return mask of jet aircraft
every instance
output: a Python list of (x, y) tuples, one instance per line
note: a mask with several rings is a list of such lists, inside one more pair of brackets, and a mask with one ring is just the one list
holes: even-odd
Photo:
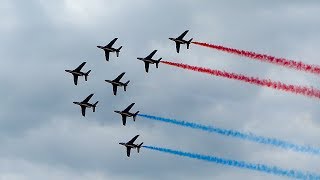
[(158, 67), (158, 65), (160, 61), (162, 58), (160, 58), (157, 60), (152, 59), (152, 58), (157, 51), (158, 50), (154, 50), (154, 51), (149, 54), (149, 55), (144, 58), (139, 57), (136, 59), (143, 61), (145, 64), (145, 70), (148, 74), (149, 66), (149, 64), (155, 64), (157, 69)]
[(115, 43), (118, 38), (114, 38), (110, 43), (105, 46), (96, 46), (99, 48), (103, 50), (104, 50), (105, 54), (106, 61), (109, 61), (109, 53), (112, 52), (116, 52), (116, 56), (119, 57), (119, 53), (121, 48), (123, 47), (121, 46), (118, 48), (117, 49), (112, 47), (114, 43)]
[(131, 148), (137, 148), (137, 152), (139, 153), (141, 147), (143, 143), (143, 142), (138, 145), (139, 144), (133, 144), (136, 139), (137, 139), (139, 135), (136, 135), (136, 136), (131, 139), (131, 140), (126, 143), (118, 143), (121, 145), (125, 146), (127, 150), (127, 156), (130, 157), (130, 154)]
[(90, 95), (83, 100), (84, 101), (78, 102), (72, 102), (75, 104), (79, 105), (81, 107), (82, 115), (85, 116), (86, 108), (92, 108), (94, 113), (95, 111), (96, 105), (97, 105), (99, 101), (95, 102), (97, 103), (92, 104), (88, 102), (92, 97), (94, 94), (90, 94)]
[(185, 44), (187, 45), (187, 49), (189, 49), (189, 46), (191, 42), (193, 39), (192, 37), (189, 41), (183, 40), (183, 37), (187, 34), (189, 30), (186, 30), (186, 31), (181, 34), (181, 35), (176, 38), (168, 38), (171, 40), (175, 42), (176, 44), (176, 50), (178, 54), (180, 50), (180, 44)]
[(120, 82), (120, 80), (123, 76), (125, 73), (124, 71), (123, 73), (121, 73), (118, 77), (113, 80), (104, 80), (107, 82), (112, 84), (113, 88), (113, 94), (116, 95), (117, 93), (117, 88), (118, 86), (122, 86), (124, 87), (124, 91), (126, 91), (126, 88), (128, 84), (130, 81), (129, 79), (126, 83)]
[(86, 63), (87, 62), (83, 62), (83, 63), (78, 66), (78, 67), (73, 70), (64, 70), (67, 72), (72, 74), (74, 79), (74, 84), (77, 85), (79, 75), (80, 76), (84, 76), (86, 82), (87, 80), (87, 78), (89, 74), (91, 71), (90, 69), (89, 71), (85, 73), (86, 72), (81, 72), (81, 70)]
[(135, 103), (131, 103), (133, 104), (130, 104), (127, 108), (122, 111), (113, 111), (121, 115), (122, 116), (122, 120), (124, 127), (126, 124), (126, 118), (129, 117), (133, 117), (133, 121), (135, 121), (136, 117), (139, 112), (138, 110), (136, 113), (133, 113), (129, 112), (131, 108), (132, 108)]

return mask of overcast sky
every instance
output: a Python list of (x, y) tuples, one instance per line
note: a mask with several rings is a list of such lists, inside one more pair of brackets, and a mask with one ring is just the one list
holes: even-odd
[[(192, 44), (188, 50), (183, 45), (178, 55), (175, 50), (175, 44), (167, 38), (177, 36), (187, 29), (190, 30), (186, 38), (264, 53), (299, 60), (311, 64), (319, 64), (320, 34), (320, 1), (314, 1), (230, 1), (214, 1), (168, 0), (156, 1), (138, 0), (134, 1), (116, 0), (58, 0), (54, 1), (36, 0), (23, 1), (15, 0), (0, 0), (0, 91), (1, 95), (0, 128), (0, 180), (54, 180), (159, 179), (283, 179), (283, 177), (186, 158), (144, 149), (138, 154), (133, 150), (130, 159), (126, 157), (125, 148), (117, 143), (129, 141), (134, 135), (141, 134), (136, 142), (163, 147), (245, 161), (278, 166), (282, 168), (316, 172), (320, 171), (319, 156), (299, 153), (242, 140), (152, 121), (140, 117), (134, 122), (129, 118), (125, 127), (121, 124), (121, 117), (113, 110), (122, 110), (132, 102), (136, 103), (132, 111), (140, 110), (141, 113), (173, 118), (242, 131), (249, 131), (259, 135), (279, 138), (299, 144), (307, 144), (320, 147), (320, 120), (319, 100), (227, 79), (170, 67), (161, 63), (158, 69), (151, 65), (149, 73), (145, 73), (143, 63), (135, 58), (147, 56), (153, 49), (158, 49), (155, 58), (224, 70), (299, 85), (307, 85), (320, 88), (319, 76), (212, 50)], [(91, 93), (95, 93), (91, 101), (100, 100), (95, 114), (89, 109), (85, 117), (81, 116), (80, 108), (71, 102), (82, 100)], [(126, 72), (123, 81), (131, 80), (126, 93), (120, 88), (116, 97), (112, 93), (112, 86), (103, 81), (107, 79), (113, 79), (122, 72)], [(92, 70), (86, 83), (81, 76), (77, 87), (73, 83), (72, 75), (65, 72), (64, 69), (74, 69), (84, 61), (88, 62), (82, 70)], [(119, 58), (111, 53), (109, 62), (105, 61), (103, 51), (95, 46), (105, 45), (115, 37), (119, 38), (114, 47), (123, 46)]]

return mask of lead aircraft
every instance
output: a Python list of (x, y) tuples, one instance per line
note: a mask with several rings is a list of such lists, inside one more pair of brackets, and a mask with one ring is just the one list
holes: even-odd
[(87, 62), (83, 62), (83, 63), (78, 66), (78, 67), (73, 70), (64, 70), (67, 72), (72, 74), (74, 79), (74, 84), (77, 85), (79, 75), (80, 76), (84, 76), (86, 82), (87, 80), (87, 78), (89, 74), (91, 71), (90, 69), (89, 71), (85, 73), (86, 72), (81, 72), (81, 70), (86, 63)]

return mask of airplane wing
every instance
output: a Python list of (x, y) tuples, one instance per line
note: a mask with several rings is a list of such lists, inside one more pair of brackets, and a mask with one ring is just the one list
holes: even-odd
[(126, 112), (129, 112), (131, 108), (132, 108), (135, 103), (130, 104), (125, 110), (122, 111)]
[(118, 38), (114, 38), (108, 45), (105, 46), (110, 47), (112, 47), (114, 43), (115, 43)]
[(113, 84), (112, 83), (113, 87), (113, 92), (115, 96), (117, 92), (117, 85)]
[(176, 47), (177, 53), (179, 53), (180, 47), (180, 43), (176, 42)]
[(177, 39), (181, 39), (182, 40), (184, 36), (188, 33), (189, 30), (186, 30), (186, 31), (182, 33), (178, 38), (177, 36)]
[(116, 82), (119, 82), (122, 77), (124, 76), (125, 72), (124, 72), (123, 73), (122, 72), (119, 76), (112, 81)]
[(148, 72), (149, 66), (149, 62), (144, 62), (145, 64), (145, 68), (146, 72)]
[(155, 50), (149, 54), (145, 59), (151, 59), (157, 51), (158, 50)]
[(122, 120), (124, 127), (126, 124), (126, 116), (124, 115), (122, 115)]
[(105, 57), (106, 61), (109, 61), (109, 51), (104, 50), (105, 54)]
[(94, 94), (90, 94), (86, 99), (81, 102), (88, 102)]
[(136, 139), (137, 139), (139, 135), (136, 135), (136, 136), (131, 139), (131, 140), (126, 143), (128, 144), (133, 144)]
[(130, 157), (130, 155), (131, 147), (127, 147), (127, 156)]
[(85, 106), (81, 106), (82, 115), (85, 116), (86, 107)]
[(74, 71), (80, 72), (80, 71), (86, 63), (87, 62), (84, 62), (78, 66)]
[(78, 75), (73, 74), (74, 84), (77, 85), (78, 77)]

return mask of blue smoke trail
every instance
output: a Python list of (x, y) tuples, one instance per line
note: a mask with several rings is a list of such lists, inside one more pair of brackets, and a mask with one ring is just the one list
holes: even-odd
[(298, 145), (278, 139), (266, 137), (255, 135), (251, 133), (243, 133), (238, 131), (219, 128), (212, 126), (207, 126), (190, 122), (175, 120), (176, 119), (171, 119), (159, 117), (143, 114), (138, 114), (138, 116), (154, 120), (170, 123), (195, 129), (198, 129), (212, 133), (215, 133), (227, 136), (235, 137), (259, 143), (272, 145), (278, 147), (286, 149), (289, 149), (298, 152), (310, 153), (311, 154), (320, 155), (320, 149), (308, 146)]
[(315, 179), (320, 180), (320, 175), (314, 174), (315, 173), (304, 172), (296, 170), (288, 170), (284, 169), (274, 166), (269, 166), (261, 164), (257, 164), (249, 163), (242, 161), (231, 160), (217, 157), (192, 153), (175, 150), (170, 149), (151, 146), (142, 146), (142, 147), (163, 152), (191, 158), (207, 161), (225, 165), (237, 167), (247, 169), (273, 174), (278, 175), (285, 176), (293, 178), (302, 179)]

